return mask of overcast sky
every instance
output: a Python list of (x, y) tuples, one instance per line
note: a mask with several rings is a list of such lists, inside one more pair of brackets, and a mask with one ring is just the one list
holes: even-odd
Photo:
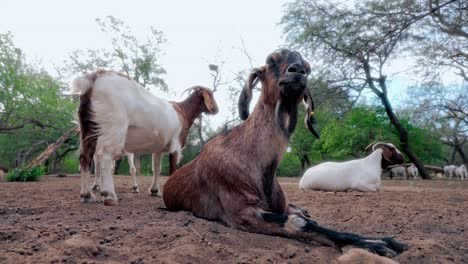
[[(200, 0), (194, 1), (142, 1), (138, 0), (128, 1), (115, 0), (111, 1), (92, 1), (88, 0), (74, 1), (46, 0), (41, 1), (5, 0), (1, 4), (0, 19), (0, 32), (12, 31), (16, 46), (25, 51), (28, 59), (39, 62), (50, 71), (62, 63), (74, 49), (88, 49), (109, 48), (110, 42), (109, 37), (100, 31), (95, 19), (111, 15), (122, 20), (128, 24), (138, 38), (143, 39), (149, 32), (149, 27), (153, 26), (163, 32), (167, 42), (163, 47), (164, 53), (161, 63), (168, 73), (164, 78), (169, 87), (176, 94), (158, 95), (173, 100), (181, 100), (180, 92), (195, 84), (210, 86), (212, 82), (208, 68), (208, 63), (219, 63), (222, 59), (226, 61), (223, 71), (226, 80), (232, 78), (228, 74), (250, 67), (250, 62), (240, 50), (243, 41), (255, 64), (263, 64), (267, 55), (283, 45), (281, 28), (277, 25), (282, 15), (282, 6), (285, 1), (256, 0), (252, 1), (243, 0), (231, 1)], [(220, 102), (226, 101), (221, 90), (216, 96)], [(220, 105), (220, 113), (227, 112), (227, 107)]]
[[(143, 1), (139, 0), (127, 1), (116, 0), (110, 1), (87, 0), (75, 1), (44, 0), (40, 1), (2, 0), (0, 14), (0, 32), (12, 31), (16, 46), (25, 51), (28, 59), (39, 62), (51, 72), (64, 61), (73, 50), (86, 49), (110, 48), (109, 36), (101, 32), (95, 20), (110, 15), (122, 20), (128, 25), (139, 39), (143, 39), (149, 32), (150, 25), (162, 31), (168, 42), (163, 47), (164, 53), (161, 64), (167, 71), (167, 75), (163, 77), (173, 93), (164, 95), (159, 92), (158, 96), (177, 101), (182, 100), (181, 91), (196, 84), (210, 87), (212, 81), (207, 64), (226, 61), (223, 69), (224, 79), (228, 80), (232, 78), (230, 74), (250, 67), (250, 62), (240, 50), (243, 40), (246, 49), (252, 57), (254, 66), (262, 65), (269, 53), (283, 46), (282, 29), (278, 24), (283, 13), (283, 4), (287, 1), (255, 0), (218, 1), (212, 0), (182, 1)], [(222, 88), (215, 96), (220, 105), (220, 113), (215, 124), (227, 118), (227, 97)], [(391, 90), (390, 98), (402, 98), (404, 94), (405, 76), (400, 76), (389, 85), (397, 88)], [(399, 71), (404, 67), (397, 65)]]

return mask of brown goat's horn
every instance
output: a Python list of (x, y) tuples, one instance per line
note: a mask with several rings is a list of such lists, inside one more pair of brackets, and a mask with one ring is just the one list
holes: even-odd
[(187, 91), (188, 95), (191, 95), (192, 91), (194, 91), (198, 89), (198, 87), (196, 86), (192, 87), (190, 87), (186, 89), (182, 92), (182, 95), (186, 93)]

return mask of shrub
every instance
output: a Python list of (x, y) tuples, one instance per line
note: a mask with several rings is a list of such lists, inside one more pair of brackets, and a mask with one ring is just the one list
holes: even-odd
[(8, 172), (8, 173), (5, 179), (7, 181), (20, 181), (24, 182), (29, 181), (38, 181), (40, 177), (44, 175), (46, 168), (43, 166), (38, 166), (31, 169), (14, 169)]

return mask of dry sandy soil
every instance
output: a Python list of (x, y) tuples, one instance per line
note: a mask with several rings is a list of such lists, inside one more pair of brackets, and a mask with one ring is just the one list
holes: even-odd
[[(247, 233), (231, 229), (221, 224), (197, 218), (187, 212), (166, 212), (161, 198), (150, 197), (146, 191), (150, 184), (150, 177), (140, 177), (141, 194), (131, 194), (131, 177), (116, 177), (117, 194), (120, 198), (120, 205), (116, 207), (106, 207), (101, 204), (83, 204), (79, 202), (79, 178), (72, 176), (61, 178), (46, 175), (40, 182), (28, 183), (12, 183), (0, 182), (0, 263), (221, 263), (336, 263), (342, 254), (339, 250), (286, 238)], [(329, 193), (297, 190), (298, 179), (281, 179), (280, 181), (290, 202), (307, 209), (315, 220), (327, 227), (369, 236), (394, 236), (410, 245), (410, 249), (392, 260), (404, 263), (468, 263), (468, 182), (440, 180), (424, 181), (384, 181), (384, 190), (377, 193)], [(362, 262), (369, 263), (370, 259), (358, 257)]]

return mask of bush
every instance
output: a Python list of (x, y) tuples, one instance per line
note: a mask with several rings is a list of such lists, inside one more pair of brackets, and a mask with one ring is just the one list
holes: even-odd
[(37, 167), (30, 169), (14, 169), (8, 172), (8, 173), (5, 179), (7, 181), (19, 181), (23, 182), (30, 181), (37, 181), (39, 180), (41, 176), (43, 176), (46, 170), (47, 169), (43, 166), (37, 166)]

